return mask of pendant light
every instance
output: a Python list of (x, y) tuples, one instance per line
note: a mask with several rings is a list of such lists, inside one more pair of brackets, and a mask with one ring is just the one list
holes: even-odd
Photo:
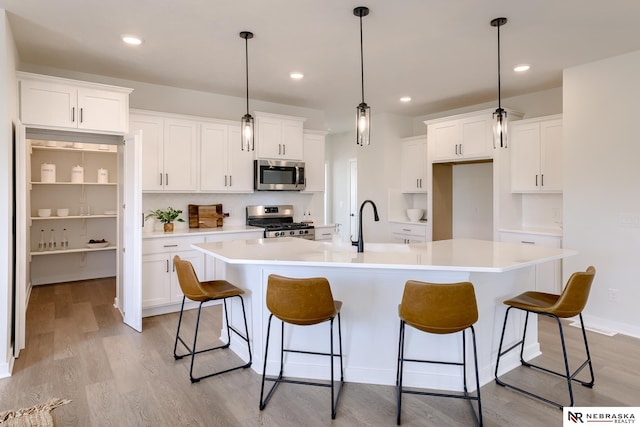
[(254, 37), (253, 33), (248, 31), (243, 31), (238, 35), (245, 40), (245, 53), (246, 75), (246, 114), (242, 117), (241, 124), (241, 148), (243, 152), (246, 149), (248, 151), (254, 151), (255, 147), (254, 142), (254, 120), (249, 111), (249, 96), (248, 73), (248, 40)]
[(500, 57), (500, 26), (507, 24), (507, 18), (503, 17), (493, 19), (490, 23), (492, 27), (497, 27), (498, 53), (498, 107), (493, 114), (494, 147), (507, 148), (507, 113), (501, 106), (501, 90)]
[(365, 7), (356, 7), (353, 11), (354, 15), (360, 18), (360, 46), (361, 68), (361, 79), (362, 101), (357, 107), (356, 122), (356, 143), (361, 146), (370, 144), (370, 117), (371, 119), (370, 107), (364, 102), (364, 77), (363, 52), (362, 17), (369, 15), (369, 8)]

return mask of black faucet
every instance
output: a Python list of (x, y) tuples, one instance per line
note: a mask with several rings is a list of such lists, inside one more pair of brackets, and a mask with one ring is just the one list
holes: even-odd
[(379, 218), (376, 205), (372, 200), (366, 200), (362, 202), (359, 210), (358, 235), (358, 240), (354, 241), (352, 239), (352, 245), (358, 247), (357, 252), (361, 254), (364, 250), (363, 234), (362, 223), (362, 215), (365, 204), (369, 203), (372, 205), (374, 213), (374, 220), (379, 222)]

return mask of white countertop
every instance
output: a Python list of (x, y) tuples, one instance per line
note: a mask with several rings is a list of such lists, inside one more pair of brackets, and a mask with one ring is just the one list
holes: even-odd
[(195, 244), (191, 247), (231, 264), (318, 266), (350, 268), (434, 270), (447, 271), (502, 272), (559, 259), (577, 254), (574, 250), (544, 247), (533, 245), (465, 239), (448, 240), (416, 244), (364, 243), (364, 253), (357, 253), (354, 246), (334, 246), (332, 243), (293, 238), (241, 240)]
[(262, 231), (262, 228), (244, 225), (223, 225), (225, 226), (214, 228), (175, 228), (173, 232), (167, 233), (162, 231), (144, 232), (141, 237), (145, 239), (175, 237), (216, 234), (249, 232)]

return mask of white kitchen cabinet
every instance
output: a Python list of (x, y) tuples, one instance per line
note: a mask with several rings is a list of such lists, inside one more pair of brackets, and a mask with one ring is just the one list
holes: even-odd
[[(36, 285), (112, 276), (116, 275), (117, 225), (117, 147), (113, 145), (84, 144), (67, 142), (30, 139), (30, 181), (27, 186), (30, 211), (29, 230), (31, 282)], [(41, 166), (45, 163), (55, 166), (55, 179), (42, 181)], [(84, 179), (72, 182), (72, 169), (79, 166), (83, 168)], [(98, 183), (98, 169), (105, 169), (109, 174), (108, 182)], [(106, 240), (104, 245), (88, 245), (90, 240)], [(39, 216), (39, 209), (50, 209), (50, 216)], [(67, 216), (58, 216), (57, 209), (68, 209)], [(52, 238), (56, 245), (50, 244)]]
[(325, 140), (326, 132), (312, 131), (304, 131), (304, 152), (305, 174), (305, 188), (304, 192), (321, 192), (325, 191)]
[(20, 92), (20, 117), (23, 124), (48, 127), (57, 129), (90, 131), (123, 134), (128, 132), (129, 96), (133, 89), (118, 87), (26, 73), (18, 73)]
[(220, 123), (200, 123), (200, 191), (248, 193), (253, 192), (253, 157), (251, 152), (241, 150), (240, 126)]
[(315, 239), (317, 241), (331, 241), (333, 236), (336, 231), (336, 227), (333, 223), (329, 225), (314, 225)]
[[(535, 275), (536, 291), (557, 294), (562, 293), (562, 262), (559, 260), (536, 265), (535, 270)], [(557, 248), (562, 248), (562, 238), (559, 236), (520, 232), (511, 232), (501, 231), (499, 234), (501, 241)]]
[(492, 139), (493, 137), (491, 112), (485, 110), (484, 112), (458, 116), (442, 121), (426, 121), (430, 154), (432, 162), (444, 162), (489, 159), (493, 157)]
[(196, 121), (160, 114), (140, 114), (136, 113), (131, 115), (131, 131), (141, 130), (143, 134), (142, 161), (142, 191), (192, 192), (197, 190), (198, 184), (198, 135), (197, 131), (198, 125)]
[(405, 138), (401, 141), (402, 146), (401, 161), (401, 191), (404, 193), (426, 193), (428, 188), (427, 177), (427, 141), (425, 136), (419, 136), (415, 137)]
[(563, 139), (562, 132), (562, 121), (561, 116), (552, 116), (518, 121), (511, 124), (510, 129), (511, 164), (511, 188), (513, 193), (544, 192), (558, 193), (562, 191), (562, 143)]
[(428, 235), (428, 228), (426, 222), (425, 224), (401, 222), (390, 222), (393, 242), (406, 244), (413, 243), (423, 243), (431, 240)]
[(203, 253), (191, 248), (191, 244), (204, 242), (204, 236), (173, 236), (144, 239), (142, 246), (142, 303), (143, 309), (147, 309), (172, 304), (181, 304), (183, 296), (172, 260), (176, 254), (182, 259), (190, 261), (199, 279), (204, 281), (205, 273), (205, 262)]
[(259, 158), (276, 159), (303, 160), (303, 124), (306, 119), (297, 117), (288, 116), (259, 112), (255, 112), (256, 122), (256, 131), (255, 140), (257, 156)]

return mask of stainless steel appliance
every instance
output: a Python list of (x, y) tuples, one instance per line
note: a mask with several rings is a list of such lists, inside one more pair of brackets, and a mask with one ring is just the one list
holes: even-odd
[(254, 161), (254, 189), (259, 190), (300, 191), (305, 189), (305, 166), (304, 162), (281, 160), (273, 160), (259, 159)]
[(310, 224), (293, 222), (293, 205), (256, 205), (256, 206), (246, 206), (246, 224), (253, 226), (260, 227), (265, 229), (264, 238), (287, 237), (296, 237), (311, 240), (315, 240), (315, 233), (314, 226)]

